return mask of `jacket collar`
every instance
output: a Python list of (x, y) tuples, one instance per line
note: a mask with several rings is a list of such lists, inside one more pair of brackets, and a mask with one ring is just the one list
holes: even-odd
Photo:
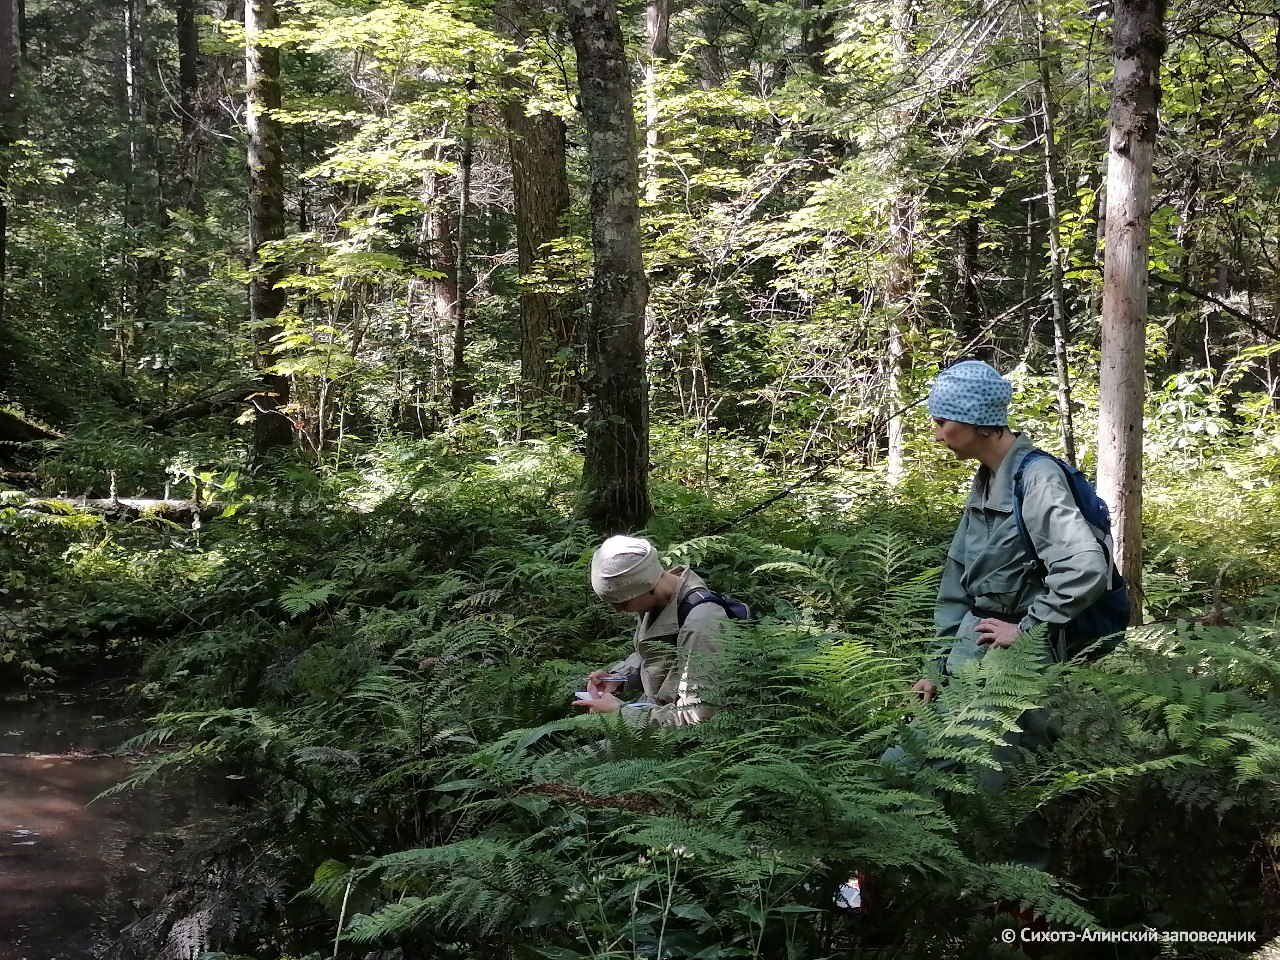
[(1009, 513), (1013, 513), (1013, 486), (1014, 472), (1026, 455), (1036, 448), (1028, 434), (1022, 433), (1015, 436), (1015, 441), (1000, 464), (993, 481), (988, 485), (991, 473), (985, 465), (980, 466), (973, 479), (966, 506), (989, 509)]

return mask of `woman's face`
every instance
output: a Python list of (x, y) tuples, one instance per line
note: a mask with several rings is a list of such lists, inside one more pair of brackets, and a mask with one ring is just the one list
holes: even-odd
[(934, 417), (935, 433), (935, 441), (944, 445), (960, 460), (976, 458), (982, 438), (973, 425)]

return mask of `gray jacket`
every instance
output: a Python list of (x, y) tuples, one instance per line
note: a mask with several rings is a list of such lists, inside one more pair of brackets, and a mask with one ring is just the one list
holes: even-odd
[(676, 567), (670, 571), (681, 576), (680, 584), (670, 603), (660, 610), (639, 616), (634, 640), (635, 652), (610, 670), (630, 677), (623, 689), (644, 692), (640, 701), (653, 706), (625, 706), (622, 711), (627, 718), (670, 726), (686, 726), (707, 718), (711, 708), (699, 701), (698, 690), (706, 676), (707, 658), (722, 649), (718, 630), (728, 615), (719, 604), (707, 601), (692, 608), (683, 626), (678, 623), (679, 601), (694, 589), (707, 589), (705, 582), (689, 568)]
[(1041, 581), (1028, 558), (1014, 518), (1014, 471), (1034, 446), (1028, 435), (1019, 435), (994, 475), (984, 466), (976, 472), (958, 529), (948, 550), (934, 617), (938, 637), (956, 637), (945, 662), (948, 671), (986, 652), (975, 641), (975, 628), (982, 617), (974, 609), (1000, 614), (1020, 622), (1024, 632), (1044, 623), (1052, 627), (1067, 623), (1093, 603), (1109, 586), (1110, 565), (1096, 531), (1088, 524), (1076, 504), (1061, 468), (1043, 457), (1028, 465), (1024, 474), (1023, 520), (1047, 575)]

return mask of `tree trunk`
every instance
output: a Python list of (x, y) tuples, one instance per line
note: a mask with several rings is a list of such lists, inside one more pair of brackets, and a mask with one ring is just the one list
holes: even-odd
[[(127, 161), (127, 176), (124, 184), (122, 218), (127, 233), (139, 230), (144, 217), (139, 213), (138, 190), (138, 174), (140, 163), (139, 127), (140, 115), (138, 29), (136, 0), (124, 0), (122, 21), (124, 46), (122, 58), (126, 121), (125, 126)], [(116, 345), (120, 380), (127, 384), (135, 350), (144, 296), (141, 266), (136, 251), (121, 251), (122, 279), (116, 328)]]
[[(561, 119), (550, 112), (527, 113), (525, 107), (529, 85), (513, 70), (511, 95), (503, 104), (510, 153), (520, 285), (521, 341), (521, 377), (526, 400), (537, 402), (548, 397), (558, 397), (576, 410), (579, 402), (576, 366), (562, 363), (564, 355), (576, 350), (574, 303), (568, 295), (552, 295), (540, 288), (535, 276), (545, 245), (563, 237), (570, 204), (567, 164), (566, 127)], [(506, 34), (521, 49), (530, 40), (522, 25), (528, 11), (510, 3), (499, 12)]]
[(1077, 461), (1067, 349), (1070, 342), (1070, 320), (1067, 310), (1064, 286), (1064, 257), (1061, 240), (1058, 192), (1061, 181), (1061, 161), (1056, 136), (1056, 105), (1053, 99), (1049, 63), (1044, 47), (1044, 25), (1042, 20), (1038, 23), (1039, 53), (1039, 68), (1041, 84), (1041, 136), (1043, 147), (1048, 222), (1047, 226), (1048, 236), (1051, 304), (1054, 334), (1053, 338), (1057, 380), (1057, 395), (1061, 433), (1067, 462), (1075, 466)]
[(474, 280), (470, 265), (470, 207), (474, 144), (474, 103), (472, 98), (475, 88), (474, 73), (469, 73), (466, 87), (468, 99), (465, 112), (460, 169), (460, 190), (458, 221), (455, 235), (457, 247), (457, 303), (452, 343), (453, 350), (451, 380), (451, 412), (455, 417), (472, 404), (472, 390), (465, 352), (471, 288)]
[(698, 51), (698, 80), (699, 88), (705, 91), (714, 89), (722, 85), (727, 72), (720, 46), (720, 40), (724, 27), (724, 14), (714, 5), (708, 5), (698, 20), (698, 28), (703, 41)]
[[(835, 13), (828, 8), (830, 0), (799, 0), (802, 17), (801, 34), (801, 52), (811, 71), (818, 77), (824, 77), (829, 73), (826, 60), (835, 23)], [(895, 44), (898, 37), (895, 33)]]
[(646, 202), (650, 205), (656, 205), (660, 195), (657, 155), (661, 147), (657, 85), (657, 72), (660, 65), (669, 59), (670, 13), (669, 0), (649, 0), (645, 12), (646, 52), (644, 83), (645, 109), (645, 174), (644, 178)]
[(448, 204), (451, 193), (446, 176), (434, 170), (427, 175), (425, 187), (427, 207), (424, 217), (423, 250), (433, 272), (441, 275), (429, 280), (432, 323), (434, 393), (443, 396), (444, 370), (444, 345), (448, 342), (444, 331), (448, 330), (450, 335), (456, 330), (459, 305), (459, 285), (451, 215)]
[(140, 163), (139, 128), (141, 117), (139, 27), (138, 20), (137, 0), (124, 0), (124, 69), (127, 121), (127, 143), (130, 179), (130, 186), (136, 186), (135, 182)]
[(990, 360), (990, 348), (985, 343), (982, 305), (977, 278), (980, 254), (980, 218), (975, 214), (966, 219), (960, 244), (955, 255), (956, 274), (960, 297), (960, 314), (959, 333), (964, 343), (972, 346), (969, 351), (983, 359)]
[(586, 387), (589, 402), (584, 469), (585, 513), (599, 532), (636, 530), (646, 523), (651, 513), (647, 482), (649, 460), (648, 385), (645, 366), (644, 321), (647, 292), (639, 225), (639, 183), (634, 106), (628, 63), (614, 0), (566, 0), (567, 21), (577, 56), (580, 107), (583, 114), (591, 172), (591, 210), (594, 265)]
[[(1179, 249), (1177, 275), (1184, 286), (1194, 287), (1196, 279), (1193, 270), (1198, 229), (1201, 190), (1199, 169), (1197, 165), (1189, 173), (1185, 188), (1185, 198), (1181, 220), (1175, 235)], [(1185, 347), (1185, 326), (1182, 309), (1174, 309), (1167, 356), (1167, 370), (1171, 373), (1177, 373), (1183, 366)]]
[(281, 126), (274, 113), (280, 109), (279, 49), (258, 43), (261, 33), (280, 27), (273, 0), (249, 0), (245, 3), (250, 253), (252, 273), (249, 294), (250, 316), (254, 331), (255, 365), (262, 372), (263, 392), (253, 400), (257, 411), (254, 434), (255, 453), (259, 456), (292, 442), (292, 424), (282, 409), (289, 402), (289, 382), (285, 376), (268, 371), (272, 365), (273, 339), (280, 333), (279, 318), (286, 296), (276, 285), (284, 271), (275, 263), (262, 260), (261, 247), (283, 238), (285, 224)]
[(19, 121), (19, 107), (18, 88), (21, 41), (19, 37), (20, 19), (13, 0), (0, 0), (0, 355), (6, 358), (0, 369), (0, 390), (7, 386), (10, 351), (8, 347), (7, 288), (8, 269), (7, 265), (9, 208), (6, 200), (9, 176), (8, 163), (8, 149), (17, 137)]
[[(915, 308), (915, 233), (918, 216), (918, 196), (907, 172), (906, 145), (914, 115), (914, 100), (901, 93), (892, 133), (890, 168), (895, 179), (894, 196), (890, 204), (888, 229), (889, 261), (884, 304), (888, 323), (887, 366), (887, 403), (891, 414), (887, 427), (887, 480), (893, 486), (905, 475), (905, 420), (899, 412), (904, 405), (904, 382), (909, 361), (906, 342)], [(911, 61), (916, 18), (912, 0), (895, 0), (893, 10), (892, 41), (893, 59), (897, 75), (904, 86)]]
[(203, 212), (203, 204), (198, 188), (200, 162), (203, 154), (202, 131), (199, 114), (199, 43), (197, 17), (198, 0), (177, 0), (177, 30), (179, 101), (181, 140), (178, 151), (178, 185), (175, 207), (199, 214)]
[(1115, 69), (1111, 101), (1106, 208), (1106, 240), (1104, 264), (1101, 363), (1099, 394), (1099, 491), (1114, 511), (1117, 560), (1130, 588), (1135, 622), (1142, 621), (1142, 465), (1149, 242), (1152, 170), (1160, 94), (1159, 69), (1165, 47), (1164, 0), (1117, 0), (1115, 11), (1113, 50)]

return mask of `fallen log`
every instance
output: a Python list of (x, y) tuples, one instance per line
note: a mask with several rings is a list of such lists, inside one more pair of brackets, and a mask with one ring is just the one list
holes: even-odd
[(0, 468), (0, 484), (6, 484), (24, 490), (32, 490), (37, 488), (41, 481), (40, 475), (32, 471), (14, 470)]
[(0, 443), (30, 443), (62, 439), (63, 434), (26, 416), (13, 408), (0, 406)]
[[(19, 512), (64, 515), (79, 513), (92, 513), (115, 519), (136, 519), (153, 518), (190, 524), (198, 519), (203, 523), (221, 516), (228, 506), (225, 502), (138, 498), (108, 498), (100, 499), (78, 498), (68, 499), (54, 498), (28, 500), (19, 507)], [(252, 507), (260, 510), (263, 505), (255, 503)]]
[(250, 382), (220, 387), (189, 399), (183, 403), (152, 414), (143, 421), (146, 426), (163, 431), (186, 421), (204, 418), (232, 409), (245, 402), (263, 387), (259, 384)]

